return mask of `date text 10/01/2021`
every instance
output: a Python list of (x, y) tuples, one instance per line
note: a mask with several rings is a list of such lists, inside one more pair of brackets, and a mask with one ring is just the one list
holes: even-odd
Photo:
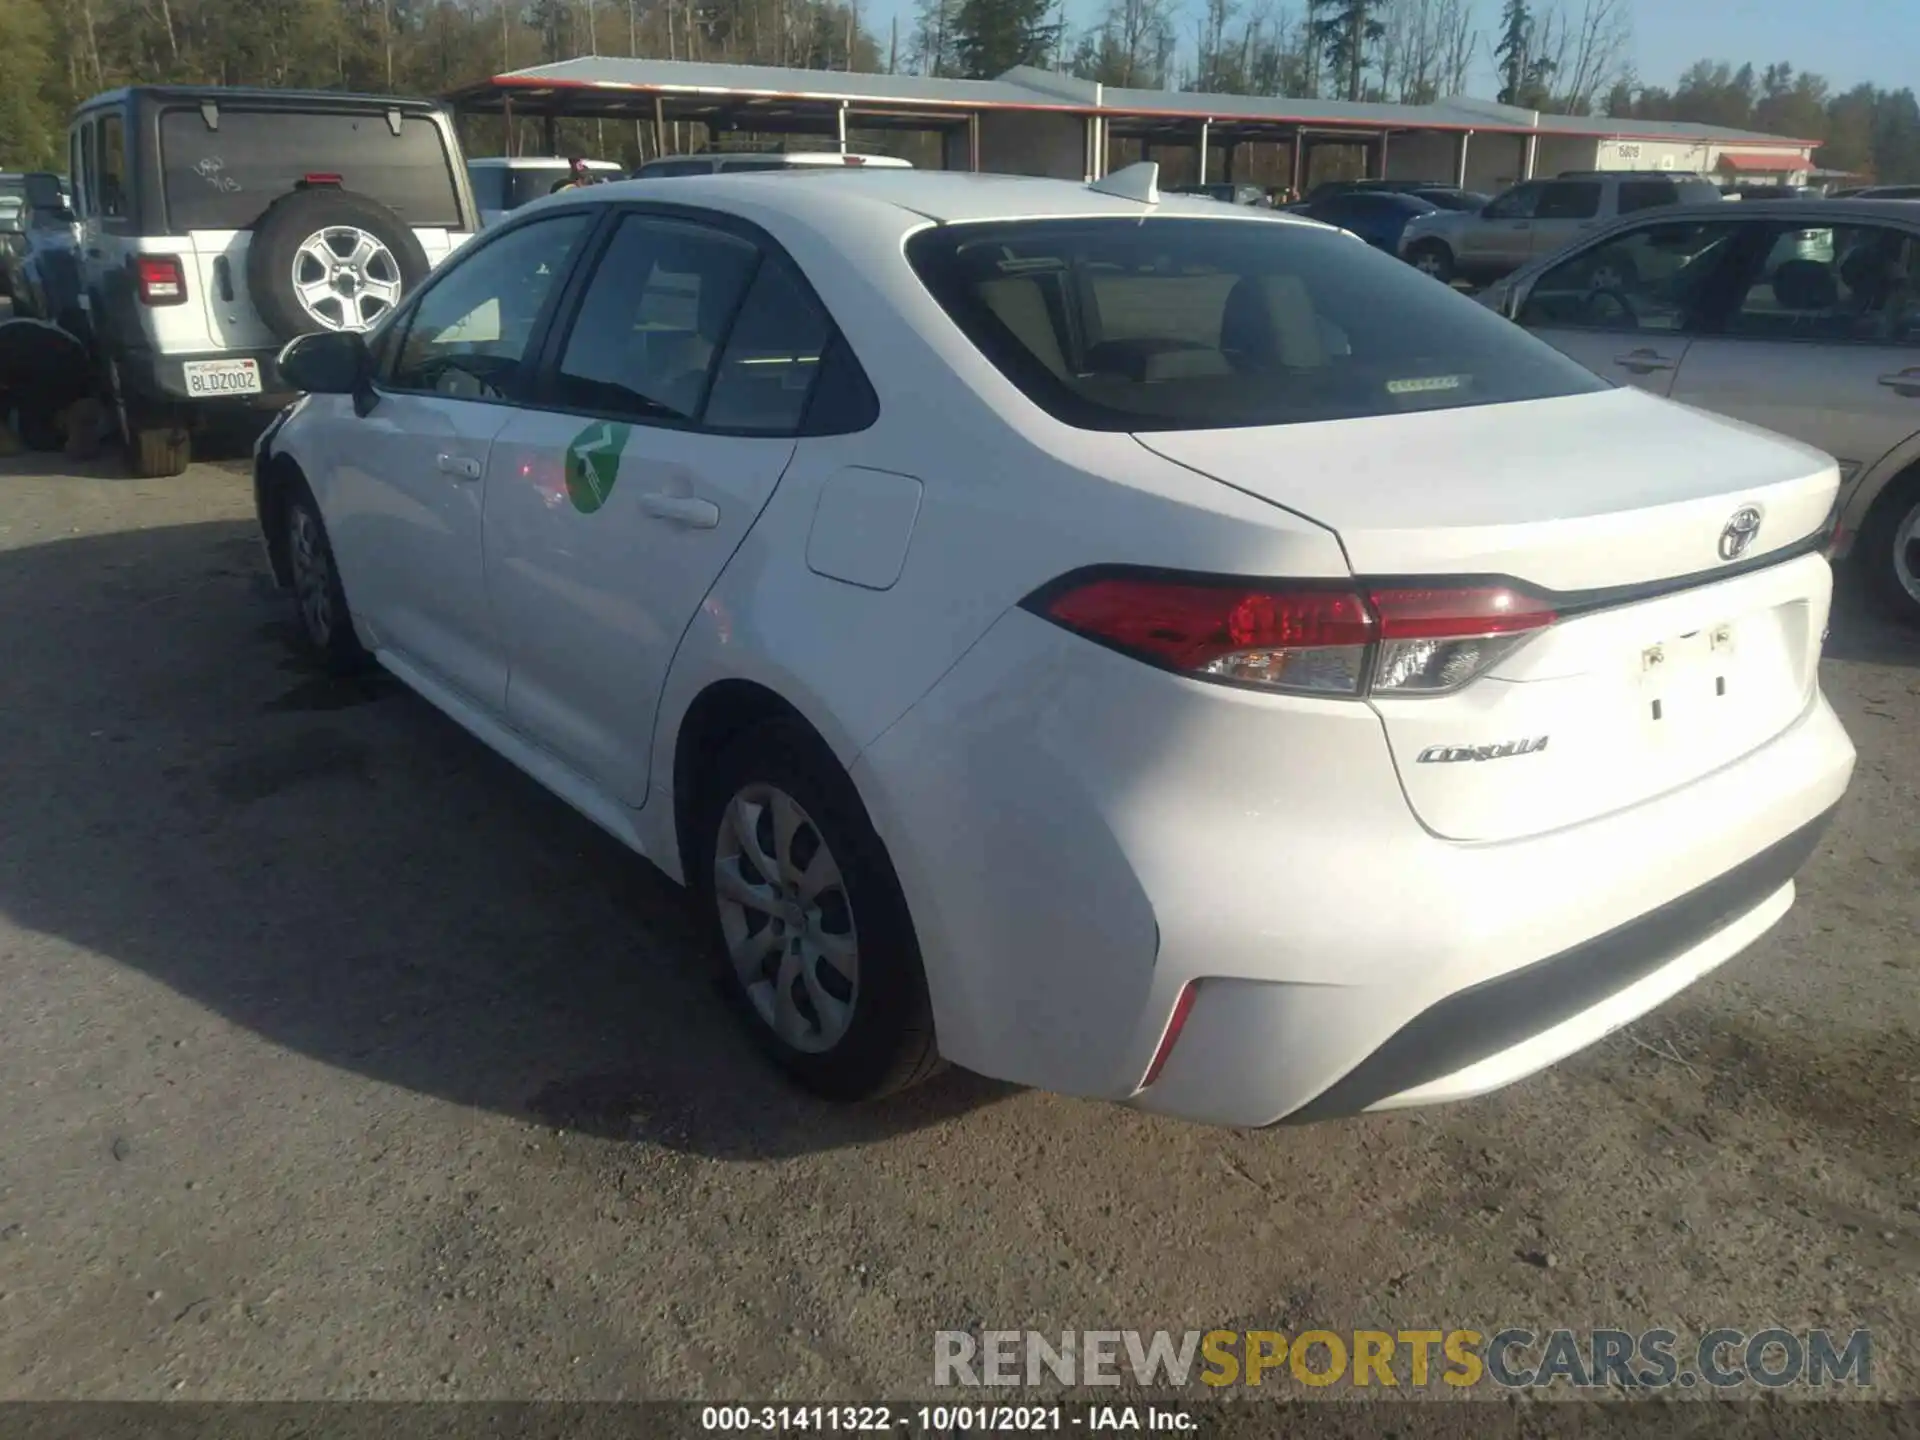
[(701, 1411), (701, 1430), (711, 1432), (758, 1433), (858, 1432), (923, 1434), (1048, 1432), (1077, 1431), (1090, 1434), (1114, 1434), (1130, 1432), (1187, 1433), (1199, 1429), (1196, 1418), (1181, 1407), (1108, 1403), (1066, 1406), (976, 1405), (854, 1405), (704, 1406)]

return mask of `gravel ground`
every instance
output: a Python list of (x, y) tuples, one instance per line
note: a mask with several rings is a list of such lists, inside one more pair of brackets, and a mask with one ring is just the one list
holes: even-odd
[(841, 1112), (801, 1099), (759, 1066), (708, 988), (677, 891), (413, 697), (384, 682), (332, 683), (304, 667), (264, 577), (242, 465), (199, 465), (178, 481), (142, 482), (44, 457), (0, 461), (0, 1270), (0, 1398), (892, 1397), (927, 1394), (937, 1327), (1224, 1328), (1872, 1327), (1879, 1393), (1920, 1398), (1920, 944), (1920, 639), (1847, 613), (1837, 618), (1824, 679), (1862, 753), (1855, 787), (1786, 920), (1756, 949), (1624, 1034), (1497, 1097), (1433, 1112), (1258, 1134), (1202, 1129), (954, 1074), (884, 1107)]

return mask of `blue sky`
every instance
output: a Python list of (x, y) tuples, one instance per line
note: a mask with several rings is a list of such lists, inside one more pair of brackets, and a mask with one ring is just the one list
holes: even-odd
[[(1759, 68), (1778, 59), (1823, 75), (1839, 90), (1866, 80), (1891, 89), (1920, 83), (1920, 0), (1629, 0), (1634, 12), (1635, 64), (1644, 83), (1670, 86), (1684, 68), (1699, 57), (1753, 62)], [(904, 51), (917, 0), (862, 0), (863, 17), (885, 47), (891, 18), (899, 15)], [(1075, 25), (1089, 25), (1104, 9), (1104, 0), (1068, 0), (1069, 13)], [(1182, 16), (1177, 27), (1186, 48), (1200, 0), (1173, 0)], [(1495, 85), (1491, 60), (1482, 50), (1474, 90), (1490, 96)], [(1483, 32), (1492, 30), (1501, 0), (1475, 0)], [(1305, 0), (1279, 0), (1276, 10), (1299, 11)], [(1560, 0), (1564, 7), (1577, 13), (1581, 0)], [(1241, 14), (1253, 7), (1249, 0), (1239, 0)]]
[(1886, 88), (1900, 88), (1920, 82), (1914, 63), (1920, 56), (1920, 4), (1914, 0), (1634, 0), (1637, 64), (1646, 83), (1670, 84), (1679, 71), (1698, 57), (1751, 60), (1758, 66), (1781, 59), (1823, 75), (1839, 90), (1867, 80)]

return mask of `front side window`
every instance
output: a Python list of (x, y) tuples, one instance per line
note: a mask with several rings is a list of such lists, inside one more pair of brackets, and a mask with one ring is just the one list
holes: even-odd
[(1594, 218), (1599, 212), (1602, 190), (1598, 182), (1561, 182), (1546, 186), (1537, 206), (1536, 217), (1542, 219), (1567, 219), (1580, 220)]
[(547, 299), (567, 272), (572, 251), (587, 230), (590, 217), (577, 212), (534, 222), (513, 230), (452, 265), (421, 297), (408, 319), (384, 381), (392, 388), (477, 400), (512, 399), (522, 394), (529, 348)]
[(1482, 213), (1488, 219), (1527, 219), (1533, 217), (1540, 202), (1545, 186), (1539, 183), (1526, 183), (1510, 189), (1489, 203)]
[(561, 358), (554, 399), (561, 406), (632, 419), (690, 421), (701, 414), (717, 356), (761, 257), (757, 245), (719, 230), (645, 215), (628, 215), (621, 222), (591, 280)]
[(1728, 319), (1727, 333), (1748, 338), (1835, 342), (1911, 344), (1920, 339), (1920, 240), (1904, 231), (1878, 226), (1837, 226), (1806, 229), (1775, 228), (1756, 268), (1746, 276), (1739, 302)]
[(908, 260), (965, 335), (1022, 391), (1055, 417), (1079, 428), (1132, 431), (1221, 428), (1311, 422), (1535, 399), (1604, 390), (1604, 382), (1490, 311), (1347, 236), (1281, 221), (1173, 217), (1009, 222), (929, 227), (909, 241)]
[(1629, 231), (1576, 253), (1542, 273), (1529, 290), (1516, 318), (1523, 326), (1667, 333), (1688, 328), (1707, 295), (1708, 283), (1723, 262), (1741, 228), (1736, 220), (1651, 225)]

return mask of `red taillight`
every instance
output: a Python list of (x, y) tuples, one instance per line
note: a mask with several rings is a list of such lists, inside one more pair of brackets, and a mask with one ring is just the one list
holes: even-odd
[(859, 156), (848, 155), (842, 157), (844, 165), (853, 166), (865, 165), (865, 157)]
[(1141, 1090), (1151, 1086), (1159, 1076), (1172, 1052), (1192, 1008), (1197, 992), (1198, 981), (1189, 981), (1182, 988), (1176, 998), (1165, 1028), (1140, 1085)]
[(1441, 586), (1426, 587), (1377, 587), (1370, 590), (1369, 600), (1380, 621), (1381, 641), (1372, 665), (1371, 690), (1382, 695), (1430, 695), (1453, 691), (1486, 671), (1534, 632), (1553, 624), (1557, 614), (1541, 600), (1511, 587)]
[(1368, 595), (1381, 623), (1381, 637), (1389, 640), (1463, 637), (1519, 633), (1551, 625), (1557, 616), (1547, 605), (1510, 587), (1469, 588), (1439, 586), (1431, 588), (1373, 588)]
[(317, 186), (339, 186), (343, 184), (343, 176), (335, 173), (308, 173), (302, 176), (302, 185), (310, 187)]
[(1482, 672), (1531, 633), (1555, 622), (1553, 609), (1517, 588), (1475, 586), (1371, 587), (1365, 592), (1317, 584), (1111, 574), (1056, 586), (1028, 604), (1051, 620), (1103, 644), (1180, 673), (1297, 693), (1353, 696), (1365, 693), (1430, 694), (1454, 689)]
[(181, 259), (174, 255), (139, 255), (133, 258), (137, 297), (140, 303), (150, 306), (164, 306), (184, 303), (187, 298), (186, 282)]

